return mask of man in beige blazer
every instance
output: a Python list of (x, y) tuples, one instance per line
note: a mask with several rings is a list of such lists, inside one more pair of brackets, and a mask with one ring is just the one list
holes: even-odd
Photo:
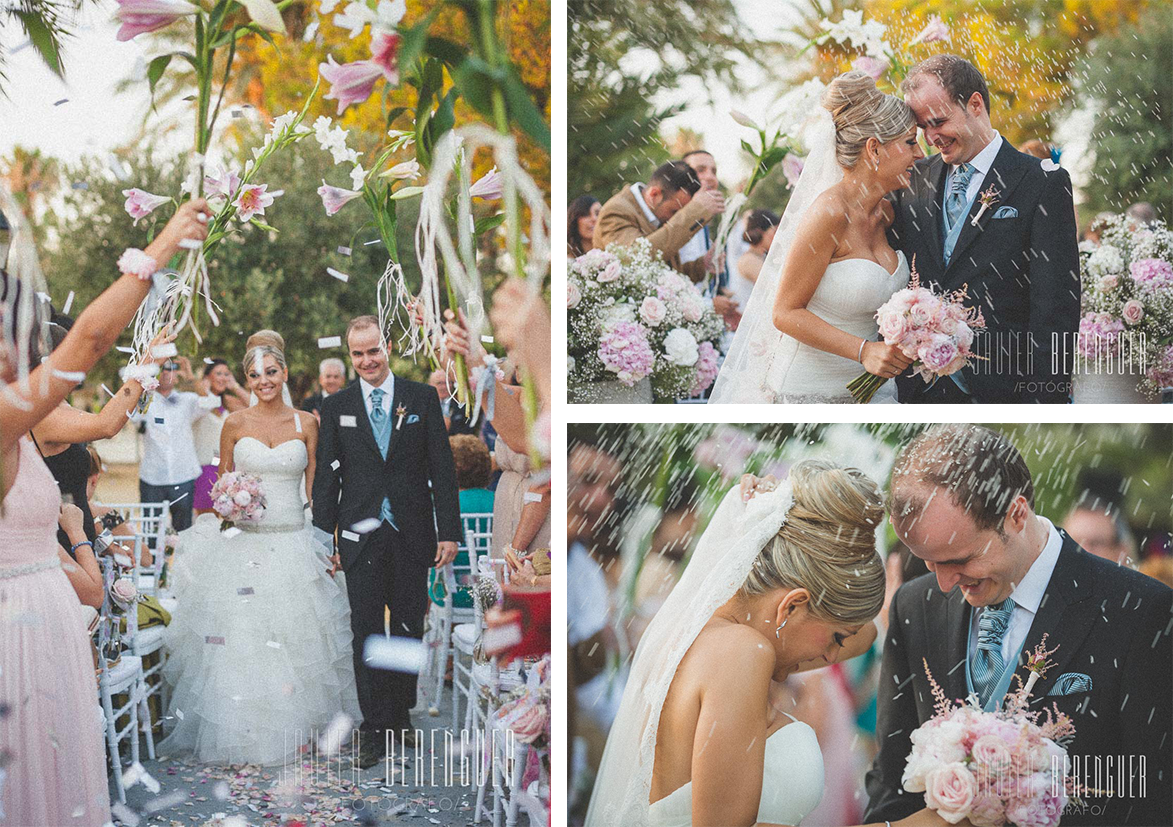
[(646, 184), (633, 184), (624, 188), (606, 202), (598, 216), (593, 244), (600, 249), (612, 243), (630, 244), (639, 238), (647, 238), (654, 249), (662, 252), (666, 263), (695, 282), (705, 279), (709, 256), (681, 265), (679, 251), (711, 218), (724, 210), (725, 203), (722, 195), (716, 190), (701, 189), (700, 179), (685, 161), (674, 161), (660, 165)]

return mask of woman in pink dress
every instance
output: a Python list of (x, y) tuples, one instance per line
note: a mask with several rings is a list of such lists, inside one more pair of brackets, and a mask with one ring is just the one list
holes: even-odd
[[(76, 387), (78, 373), (86, 373), (108, 351), (148, 293), (151, 283), (132, 272), (121, 276), (83, 311), (63, 343), (41, 364), (29, 344), (29, 333), (40, 325), (21, 324), (41, 306), (29, 297), (37, 290), (35, 256), (22, 219), (5, 211), (15, 228), (9, 261), (12, 271), (0, 271), (0, 547), (0, 753), (7, 777), (0, 788), (0, 822), (15, 825), (103, 825), (110, 821), (104, 751), (98, 715), (98, 692), (79, 602), (59, 558), (56, 532), (60, 503), (59, 488), (26, 434)], [(145, 252), (160, 267), (170, 261), (183, 239), (204, 239), (206, 232), (207, 202), (199, 198), (184, 204)], [(19, 382), (21, 366), (36, 366)]]

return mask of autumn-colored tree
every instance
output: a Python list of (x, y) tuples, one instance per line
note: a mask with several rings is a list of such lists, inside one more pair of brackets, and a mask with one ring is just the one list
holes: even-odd
[[(950, 40), (912, 46), (908, 56), (917, 61), (937, 53), (955, 53), (972, 62), (984, 75), (991, 93), (991, 118), (1001, 133), (1016, 146), (1032, 138), (1050, 140), (1055, 119), (1072, 102), (1078, 82), (1075, 73), (1080, 58), (1097, 37), (1117, 31), (1122, 25), (1133, 23), (1148, 6), (1169, 6), (1164, 0), (1003, 0), (996, 3), (977, 3), (966, 0), (864, 0), (865, 19), (875, 19), (887, 27), (887, 41), (898, 49), (912, 40), (934, 14), (940, 16), (950, 30)], [(832, 43), (819, 49), (819, 74), (827, 80), (850, 67), (850, 57)]]

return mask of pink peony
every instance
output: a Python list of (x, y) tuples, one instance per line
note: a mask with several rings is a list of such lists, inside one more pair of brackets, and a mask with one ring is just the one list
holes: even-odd
[(1006, 819), (1018, 827), (1056, 827), (1060, 822), (1060, 818), (1067, 802), (1065, 795), (1055, 796), (1048, 790), (1039, 795), (1026, 798), (1017, 798), (1010, 801), (1006, 808)]
[(337, 114), (340, 115), (350, 104), (364, 102), (371, 96), (376, 81), (383, 76), (383, 68), (372, 60), (357, 61), (339, 65), (334, 60), (333, 56), (329, 54), (327, 63), (319, 64), (319, 73), (332, 87), (323, 99), (338, 100)]
[(893, 343), (904, 337), (908, 331), (908, 326), (907, 321), (903, 313), (882, 313), (879, 322), (879, 331), (886, 342)]
[(121, 23), (116, 38), (119, 42), (131, 40), (138, 35), (167, 27), (182, 17), (195, 14), (198, 10), (193, 4), (182, 0), (117, 0), (119, 8), (114, 12), (115, 20)]
[(1005, 809), (1002, 799), (998, 796), (990, 792), (981, 792), (975, 798), (968, 818), (975, 827), (1001, 827), (1005, 822)]
[(711, 342), (705, 341), (699, 344), (699, 357), (696, 364), (697, 374), (696, 380), (689, 392), (689, 396), (695, 396), (701, 393), (711, 386), (717, 376), (719, 367), (719, 353)]
[(397, 86), (399, 82), (399, 75), (397, 61), (401, 38), (398, 33), (390, 32), (377, 32), (372, 38), (371, 44), (372, 56), (370, 62), (380, 68), (386, 80), (391, 84)]
[(362, 192), (327, 185), (323, 179), (323, 185), (316, 191), (322, 199), (327, 215), (331, 216), (336, 214), (346, 204), (353, 200), (362, 196)]
[(568, 280), (567, 285), (567, 309), (573, 309), (578, 306), (582, 298), (581, 291), (577, 282), (573, 280)]
[(155, 195), (137, 188), (133, 188), (121, 191), (126, 198), (124, 206), (127, 213), (133, 218), (136, 225), (138, 220), (145, 217), (162, 205), (171, 201), (171, 197)]
[(971, 749), (971, 754), (974, 762), (994, 768), (1009, 764), (1011, 757), (1010, 751), (999, 737), (992, 735), (984, 735), (976, 739)]
[(597, 276), (597, 281), (601, 283), (608, 283), (617, 280), (622, 274), (622, 265), (617, 259), (610, 262), (606, 267), (601, 270)]
[(281, 195), (280, 191), (272, 193), (267, 193), (267, 185), (250, 185), (242, 186), (233, 203), (237, 209), (240, 220), (248, 221), (256, 215), (265, 215), (265, 208), (273, 203), (276, 196)]
[(1121, 313), (1124, 322), (1130, 325), (1134, 326), (1138, 324), (1143, 320), (1145, 313), (1144, 304), (1134, 299), (1128, 301), (1123, 305)]
[(641, 320), (646, 324), (652, 327), (656, 327), (664, 321), (667, 313), (667, 307), (663, 301), (658, 298), (651, 296), (647, 296), (641, 304), (639, 312)]
[(961, 762), (952, 762), (929, 772), (926, 778), (926, 785), (924, 797), (926, 807), (934, 810), (949, 823), (955, 824), (966, 817), (977, 793), (977, 783), (972, 773)]
[(959, 353), (957, 345), (950, 337), (935, 333), (929, 340), (918, 349), (918, 357), (927, 369), (935, 373), (942, 371), (947, 367), (958, 357)]
[(913, 327), (926, 327), (932, 322), (936, 314), (937, 309), (935, 301), (918, 300), (916, 303), (912, 304), (908, 311), (908, 318)]
[(1151, 367), (1146, 375), (1157, 387), (1162, 388), (1173, 387), (1173, 344), (1158, 352), (1156, 364)]

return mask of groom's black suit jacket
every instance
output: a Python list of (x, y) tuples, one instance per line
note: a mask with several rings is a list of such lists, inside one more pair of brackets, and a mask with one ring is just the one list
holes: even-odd
[[(1022, 651), (1029, 654), (1047, 632), (1047, 649), (1059, 648), (1050, 658), (1054, 664), (1032, 689), (1031, 710), (1050, 709), (1053, 702), (1072, 719), (1077, 733), (1067, 752), (1073, 756), (1110, 756), (1118, 768), (1123, 755), (1126, 776), (1129, 756), (1146, 755), (1146, 798), (1087, 798), (1084, 812), (1070, 806), (1062, 818), (1063, 827), (1090, 825), (1173, 825), (1173, 737), (1169, 702), (1173, 693), (1173, 591), (1156, 580), (1088, 553), (1063, 533), (1063, 546)], [(924, 807), (924, 794), (903, 792), (901, 779), (911, 747), (910, 734), (932, 716), (934, 700), (921, 658), (951, 701), (967, 695), (965, 669), (971, 610), (958, 587), (944, 595), (932, 573), (904, 584), (892, 598), (879, 687), (877, 737), (880, 750), (865, 780), (869, 801), (864, 820), (868, 823), (902, 819)], [(1075, 671), (1091, 677), (1091, 691), (1046, 697), (1059, 677)], [(1027, 677), (1021, 656), (1016, 674)]]
[[(460, 542), (462, 537), (454, 464), (437, 392), (432, 386), (395, 377), (392, 397), (391, 432), (386, 460), (382, 457), (371, 426), (358, 380), (323, 400), (313, 487), (313, 525), (333, 534), (339, 528), (338, 547), (344, 571), (352, 567), (372, 533), (352, 537), (354, 524), (379, 516), (383, 498), (388, 496), (395, 521), (410, 552), (427, 565), (435, 558), (437, 540)], [(353, 417), (354, 425), (341, 426), (341, 416)], [(396, 412), (401, 406), (406, 411), (401, 425)]]
[[(975, 352), (989, 358), (962, 372), (973, 399), (966, 397), (952, 380), (940, 379), (930, 389), (920, 377), (908, 375), (897, 378), (900, 402), (1063, 403), (1069, 401), (1071, 364), (1064, 364), (1062, 347), (1079, 327), (1080, 289), (1077, 231), (1070, 180), (1066, 170), (1043, 171), (1040, 159), (1019, 152), (1004, 140), (980, 188), (984, 193), (992, 184), (1001, 195), (992, 208), (986, 210), (975, 228), (970, 221), (980, 210), (980, 199), (975, 199), (946, 268), (944, 261), (943, 197), (948, 167), (939, 154), (916, 163), (909, 188), (894, 193), (895, 219), (889, 231), (889, 242), (914, 262), (922, 283), (951, 291), (968, 284), (968, 306), (980, 308), (988, 328), (976, 338)], [(1017, 217), (993, 219), (1002, 206), (1017, 210)]]

